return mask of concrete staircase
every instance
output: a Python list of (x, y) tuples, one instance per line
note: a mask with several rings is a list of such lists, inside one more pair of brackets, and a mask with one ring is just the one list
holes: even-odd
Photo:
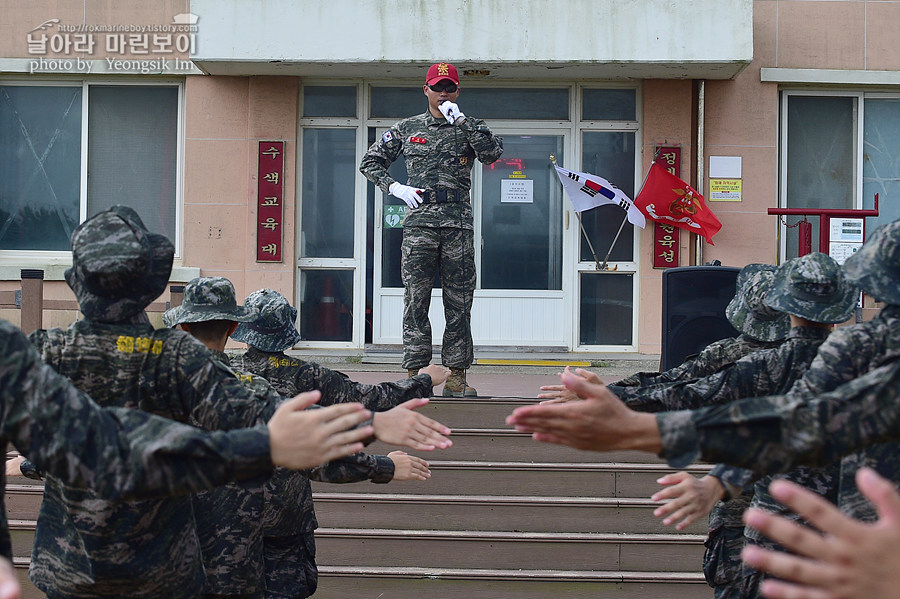
[[(515, 407), (532, 403), (534, 399), (499, 398), (466, 400), (434, 398), (422, 411), (452, 428), (453, 448), (423, 456), (431, 463), (432, 478), (424, 483), (356, 484), (342, 485), (314, 483), (318, 521), (317, 543), (320, 583), (316, 598), (382, 597), (395, 599), (501, 597), (525, 599), (609, 597), (652, 599), (693, 599), (714, 596), (701, 575), (705, 521), (680, 534), (664, 526), (653, 515), (649, 496), (660, 488), (655, 480), (670, 469), (654, 457), (634, 452), (599, 454), (532, 442), (529, 436), (510, 430), (503, 420)], [(391, 450), (376, 443), (366, 449), (370, 453), (386, 453)], [(707, 467), (694, 467), (693, 473), (703, 475)]]
[[(333, 485), (314, 482), (318, 520), (317, 545), (320, 579), (317, 599), (360, 597), (401, 599), (489, 597), (527, 599), (613, 597), (651, 599), (694, 599), (714, 596), (701, 575), (705, 521), (680, 534), (664, 526), (651, 514), (653, 503), (647, 498), (659, 488), (655, 480), (670, 469), (654, 457), (634, 452), (599, 454), (532, 442), (529, 436), (510, 430), (503, 420), (515, 408), (535, 399), (499, 398), (462, 400), (434, 398), (422, 411), (453, 428), (453, 448), (421, 456), (431, 463), (432, 478), (426, 482)], [(27, 569), (42, 487), (18, 477), (7, 485), (6, 498), (16, 564), (26, 599), (43, 596), (27, 581)], [(369, 453), (387, 453), (392, 450), (377, 443), (368, 448)], [(701, 475), (709, 468), (697, 465), (692, 471)]]

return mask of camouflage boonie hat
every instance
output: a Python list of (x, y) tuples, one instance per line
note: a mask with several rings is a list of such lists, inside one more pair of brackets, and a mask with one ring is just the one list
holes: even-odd
[(736, 282), (736, 291), (735, 296), (726, 308), (725, 313), (730, 323), (740, 332), (761, 341), (776, 341), (785, 338), (790, 329), (790, 319), (786, 314), (773, 310), (763, 302), (771, 286), (774, 276), (775, 266), (766, 264), (751, 264), (744, 267), (738, 275)]
[(166, 311), (163, 317), (164, 324), (169, 327), (184, 323), (203, 322), (214, 320), (226, 320), (238, 322), (247, 322), (253, 320), (256, 316), (256, 310), (237, 305), (234, 286), (228, 279), (221, 277), (200, 277), (192, 280), (185, 286), (182, 304)]
[(65, 271), (65, 279), (75, 294), (82, 312), (89, 319), (101, 322), (119, 322), (138, 314), (164, 292), (170, 276), (174, 254), (174, 246), (165, 236), (149, 232), (136, 212), (130, 207), (117, 205), (88, 219), (75, 229), (71, 237), (73, 266)]
[(848, 320), (855, 312), (858, 290), (847, 279), (837, 262), (825, 253), (815, 252), (785, 262), (776, 272), (771, 288), (766, 296), (765, 303), (773, 309), (820, 323), (839, 323)]
[(254, 320), (240, 324), (232, 335), (232, 338), (265, 352), (278, 352), (289, 348), (302, 339), (294, 324), (297, 317), (297, 309), (292, 306), (284, 296), (276, 291), (267, 288), (252, 292), (243, 302), (246, 307), (258, 310), (258, 315)]
[(844, 274), (850, 282), (878, 301), (895, 305), (900, 304), (900, 220), (877, 228), (857, 252), (849, 257), (843, 265)]

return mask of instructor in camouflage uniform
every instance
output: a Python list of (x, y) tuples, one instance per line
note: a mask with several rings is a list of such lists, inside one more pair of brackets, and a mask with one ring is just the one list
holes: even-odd
[[(476, 158), (484, 164), (491, 164), (502, 155), (502, 138), (494, 135), (482, 120), (466, 117), (455, 103), (460, 93), (458, 71), (453, 65), (442, 62), (429, 67), (423, 91), (428, 100), (428, 108), (425, 113), (402, 120), (390, 128), (367, 150), (359, 170), (384, 192), (402, 199), (407, 205), (401, 250), (401, 271), (405, 290), (403, 324), (404, 366), (412, 376), (429, 363), (432, 355), (432, 333), (428, 316), (433, 282), (436, 274), (440, 273), (446, 325), (442, 346), (442, 362), (452, 370), (442, 395), (452, 397), (475, 396), (477, 391), (466, 383), (466, 372), (474, 358), (471, 324), (471, 310), (476, 280), (473, 215), (470, 196), (471, 172)], [(387, 168), (403, 154), (405, 158), (409, 184), (398, 183), (390, 175)]]

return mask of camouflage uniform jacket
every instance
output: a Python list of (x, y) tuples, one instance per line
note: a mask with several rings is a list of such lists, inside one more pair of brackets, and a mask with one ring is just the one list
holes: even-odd
[[(169, 498), (152, 501), (123, 502), (102, 500), (92, 491), (68, 486), (53, 477), (48, 477), (37, 525), (30, 574), (32, 581), (50, 596), (63, 598), (124, 597), (196, 597), (205, 584), (190, 497)], [(129, 324), (107, 324), (81, 320), (64, 330), (37, 331), (30, 336), (45, 361), (102, 405), (139, 409), (205, 428), (226, 429), (266, 422), (282, 398), (275, 392), (259, 395), (237, 380), (232, 373), (211, 358), (207, 348), (185, 333), (171, 329), (153, 330), (142, 313)]]
[[(821, 348), (807, 375), (791, 389), (790, 394), (805, 398), (809, 398), (833, 389), (900, 355), (900, 305), (887, 305), (873, 320), (838, 329)], [(877, 514), (871, 503), (863, 497), (856, 487), (855, 474), (863, 466), (871, 467), (896, 483), (900, 483), (900, 445), (891, 443), (871, 446), (858, 453), (846, 456), (842, 459), (840, 471), (840, 487), (837, 502), (844, 512), (858, 519), (873, 521), (877, 519)]]
[(250, 346), (245, 353), (231, 357), (231, 363), (237, 370), (254, 373), (265, 378), (282, 394), (289, 397), (312, 390), (319, 390), (323, 393), (319, 405), (325, 406), (348, 402), (360, 402), (371, 411), (385, 411), (411, 399), (430, 396), (432, 392), (431, 376), (420, 374), (394, 382), (388, 382), (372, 385), (354, 382), (343, 373), (326, 368), (318, 364), (290, 357), (282, 352), (265, 352)]
[[(705, 406), (725, 404), (742, 398), (784, 392), (803, 375), (830, 331), (820, 327), (792, 327), (786, 340), (777, 347), (751, 353), (712, 375), (693, 382), (677, 383), (662, 389), (654, 387), (646, 394), (626, 402), (631, 408), (640, 411), (662, 411), (682, 409), (694, 409)], [(767, 483), (752, 485), (757, 478), (751, 471), (719, 465), (709, 473), (720, 481), (733, 499), (719, 503), (710, 515), (710, 530), (722, 526), (742, 527), (742, 514), (748, 506), (770, 506), (772, 500), (768, 493)], [(825, 469), (800, 468), (791, 473), (791, 479), (815, 489), (828, 487), (836, 498), (837, 467)], [(754, 532), (747, 529), (746, 534), (752, 538)]]
[[(278, 468), (273, 476), (262, 485), (255, 486), (232, 484), (198, 494), (194, 498), (195, 517), (207, 579), (206, 593), (221, 595), (248, 595), (264, 591), (263, 535), (273, 504), (288, 512), (308, 507), (311, 514), (312, 493), (303, 494), (303, 484), (295, 486), (278, 486), (283, 479), (304, 481), (306, 490), (309, 486), (308, 476), (341, 482), (351, 482), (373, 478), (386, 483), (393, 475), (393, 462), (389, 459), (359, 453), (352, 456), (337, 460), (303, 473)], [(264, 378), (238, 369), (233, 375), (262, 396), (277, 392)], [(230, 370), (229, 358), (224, 352), (212, 351), (212, 355)], [(276, 519), (274, 526), (287, 526), (294, 523)]]
[[(767, 342), (758, 340), (745, 334), (736, 337), (728, 338), (713, 342), (696, 355), (688, 358), (680, 365), (661, 373), (648, 373), (642, 372), (634, 374), (611, 384), (611, 387), (629, 387), (672, 383), (691, 380), (705, 377), (715, 373), (746, 355), (759, 350), (777, 347), (782, 341)], [(610, 389), (619, 396), (620, 390)]]
[[(492, 164), (503, 154), (502, 138), (494, 135), (482, 120), (467, 117), (457, 125), (451, 125), (443, 117), (436, 118), (428, 112), (399, 121), (387, 131), (369, 148), (360, 164), (360, 172), (387, 195), (394, 180), (388, 172), (388, 167), (402, 154), (405, 158), (408, 175), (407, 185), (421, 189), (456, 189), (468, 195), (471, 185), (471, 172), (476, 158), (483, 164)], [(428, 203), (407, 211), (404, 222), (404, 227), (443, 227), (473, 229), (473, 215), (471, 203), (467, 196), (463, 202)]]
[[(0, 320), (0, 441), (10, 440), (43, 470), (68, 485), (92, 488), (98, 495), (111, 499), (165, 495), (209, 488), (230, 479), (257, 476), (271, 471), (268, 434), (264, 427), (230, 433), (204, 433), (193, 428), (131, 409), (101, 409), (67, 380), (42, 362), (33, 347), (19, 330), (8, 322)], [(6, 515), (0, 495), (0, 555), (12, 558)]]
[(788, 471), (799, 465), (826, 465), (852, 452), (877, 443), (900, 440), (900, 403), (897, 399), (897, 391), (900, 387), (900, 358), (889, 351), (887, 357), (879, 358), (871, 371), (847, 382), (829, 392), (806, 398), (791, 394), (746, 399), (726, 405), (687, 411), (667, 412), (656, 414), (662, 445), (661, 455), (674, 467), (683, 467), (700, 459), (749, 468), (762, 474)]
[(697, 380), (682, 381), (671, 384), (624, 388), (620, 397), (632, 410), (646, 412), (657, 412), (696, 408), (727, 403), (743, 398), (786, 392), (806, 372), (818, 349), (829, 335), (828, 328), (804, 327), (792, 327), (787, 337), (779, 346), (750, 353), (712, 374)]
[[(814, 327), (793, 327), (784, 343), (777, 348), (756, 352), (745, 357), (723, 371), (689, 386), (701, 386), (704, 381), (717, 379), (709, 388), (711, 394), (701, 393), (708, 402), (683, 407), (699, 407), (703, 405), (717, 405), (748, 397), (784, 393), (806, 373), (819, 348), (829, 335), (829, 329)], [(761, 478), (751, 471), (721, 464), (712, 469), (709, 475), (717, 477), (733, 496), (754, 482), (751, 506), (782, 514), (793, 520), (801, 520), (798, 516), (773, 499), (768, 490), (771, 476)], [(802, 466), (794, 469), (783, 477), (812, 490), (836, 504), (839, 478), (839, 464), (832, 464), (827, 466), (814, 468)], [(755, 529), (745, 528), (745, 536), (759, 543), (763, 537)]]
[[(377, 386), (355, 383), (342, 373), (325, 368), (317, 364), (291, 358), (281, 352), (266, 352), (250, 347), (243, 355), (232, 357), (231, 362), (241, 370), (262, 374), (277, 391), (286, 396), (292, 396), (315, 389), (322, 390), (321, 405), (356, 401), (375, 411), (387, 410), (410, 399), (423, 396), (422, 391), (429, 395), (431, 388), (430, 375), (420, 375), (394, 383), (383, 383)], [(386, 483), (392, 480), (394, 471), (393, 461), (385, 456), (365, 456), (375, 460), (370, 475), (362, 476), (350, 470), (339, 460), (300, 474), (279, 467), (264, 487), (266, 500), (263, 519), (264, 536), (290, 536), (315, 530), (318, 526), (315, 516), (310, 479), (334, 483), (356, 482), (368, 478), (377, 483)]]

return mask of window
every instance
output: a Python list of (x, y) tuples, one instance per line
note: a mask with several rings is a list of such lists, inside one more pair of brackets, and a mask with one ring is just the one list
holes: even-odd
[[(895, 200), (900, 189), (900, 95), (880, 93), (786, 91), (783, 95), (782, 112), (782, 174), (781, 205), (790, 208), (809, 208), (871, 209), (878, 193), (880, 216), (866, 218), (867, 231), (900, 218), (900, 203)], [(798, 252), (797, 229), (789, 226), (785, 231), (784, 251), (786, 257), (796, 256)], [(818, 221), (812, 217), (812, 250), (819, 250)], [(790, 226), (803, 217), (789, 217), (784, 220)]]
[(57, 85), (0, 85), (0, 250), (69, 251), (71, 232), (82, 219), (116, 204), (128, 205), (136, 209), (149, 229), (175, 239), (178, 183), (179, 85), (72, 85), (68, 83)]
[[(510, 119), (565, 120), (569, 119), (569, 88), (487, 88), (469, 87), (463, 82), (460, 88), (459, 104), (467, 111), (481, 119)], [(427, 100), (424, 95), (415, 93), (415, 87), (373, 87), (371, 99), (371, 117), (400, 119), (425, 112), (427, 108)]]

